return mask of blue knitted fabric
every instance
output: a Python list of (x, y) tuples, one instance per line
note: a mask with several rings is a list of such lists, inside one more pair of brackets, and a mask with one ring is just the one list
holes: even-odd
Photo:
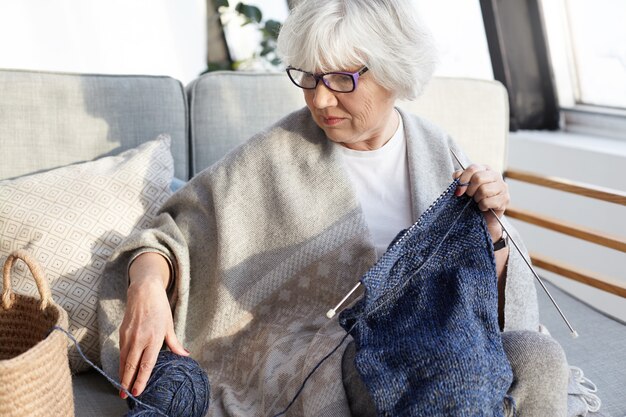
[(360, 279), (366, 290), (361, 300), (340, 315), (340, 324), (354, 337), (356, 348), (355, 365), (375, 404), (378, 416), (503, 416), (503, 401), (512, 381), (512, 372), (503, 348), (498, 322), (497, 283), (492, 244), (483, 217), (476, 204), (468, 196), (454, 197), (455, 180), (409, 230), (401, 232), (378, 262)]

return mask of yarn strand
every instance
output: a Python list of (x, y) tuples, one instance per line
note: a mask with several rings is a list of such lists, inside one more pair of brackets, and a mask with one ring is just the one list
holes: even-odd
[(90, 366), (101, 374), (113, 385), (124, 392), (133, 400), (144, 407), (162, 416), (168, 417), (168, 415), (156, 408), (141, 401), (136, 397), (134, 396), (124, 387), (91, 361), (86, 356), (82, 351), (78, 342), (72, 334), (68, 331), (59, 326), (55, 325), (50, 330), (48, 333), (49, 334), (56, 330), (60, 331), (66, 335), (74, 344), (79, 354), (85, 362), (89, 364)]
[(341, 340), (327, 355), (322, 358), (308, 374), (301, 384), (295, 395), (285, 409), (271, 417), (278, 417), (284, 415), (291, 407), (293, 405), (304, 389), (306, 384), (310, 378), (324, 362), (338, 350), (342, 345), (350, 334), (348, 331), (345, 336)]

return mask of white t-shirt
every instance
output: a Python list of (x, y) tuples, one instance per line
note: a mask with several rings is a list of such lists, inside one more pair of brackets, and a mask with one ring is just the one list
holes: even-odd
[(375, 245), (377, 256), (380, 257), (385, 251), (398, 232), (413, 225), (410, 181), (408, 172), (407, 149), (402, 120), (398, 114), (400, 120), (398, 128), (392, 138), (381, 148), (370, 151), (359, 151), (350, 149), (338, 144), (344, 164), (355, 190)]

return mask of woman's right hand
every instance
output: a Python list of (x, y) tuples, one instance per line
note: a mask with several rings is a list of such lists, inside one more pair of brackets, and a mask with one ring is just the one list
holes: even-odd
[[(172, 313), (167, 295), (165, 290), (169, 281), (169, 265), (162, 255), (155, 253), (144, 253), (137, 257), (130, 266), (129, 273), (130, 282), (127, 292), (127, 302), (125, 314), (119, 331), (120, 339), (120, 363), (119, 372), (122, 386), (128, 390), (135, 396), (140, 395), (145, 388), (164, 341), (172, 352), (186, 357), (190, 353), (180, 344), (174, 332)], [(121, 390), (120, 396), (126, 399), (126, 394)]]

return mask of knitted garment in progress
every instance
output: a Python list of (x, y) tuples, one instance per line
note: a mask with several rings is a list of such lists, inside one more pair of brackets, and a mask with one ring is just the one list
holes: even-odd
[(379, 261), (360, 279), (366, 290), (361, 300), (340, 315), (341, 326), (354, 337), (356, 348), (355, 365), (376, 406), (378, 416), (503, 416), (503, 401), (512, 381), (512, 372), (503, 348), (498, 322), (497, 283), (492, 244), (483, 217), (476, 204), (468, 196), (454, 197), (455, 180), (410, 229), (399, 234)]

